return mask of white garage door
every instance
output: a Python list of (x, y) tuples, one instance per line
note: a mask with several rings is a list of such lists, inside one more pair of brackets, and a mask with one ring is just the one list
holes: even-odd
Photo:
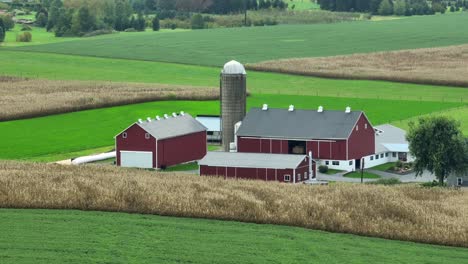
[(153, 153), (151, 152), (129, 151), (120, 151), (121, 162), (121, 166), (124, 167), (147, 168), (153, 168)]

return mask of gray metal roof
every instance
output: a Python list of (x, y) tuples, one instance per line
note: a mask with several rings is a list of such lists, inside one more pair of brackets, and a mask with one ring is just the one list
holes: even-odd
[(379, 153), (387, 151), (403, 152), (407, 152), (408, 146), (408, 142), (406, 139), (406, 131), (404, 130), (389, 124), (386, 124), (373, 127), (378, 131), (382, 131), (382, 133), (377, 132), (375, 138), (375, 143), (376, 153)]
[(196, 120), (189, 114), (185, 114), (183, 115), (179, 115), (176, 117), (171, 116), (166, 119), (163, 117), (159, 120), (151, 119), (151, 123), (145, 120), (141, 123), (135, 123), (138, 125), (158, 140), (165, 139), (188, 134), (204, 131), (206, 131), (206, 127)]
[(320, 112), (316, 110), (295, 110), (291, 112), (286, 109), (269, 108), (265, 111), (259, 108), (252, 108), (246, 116), (241, 125), (237, 133), (238, 136), (252, 136), (277, 138), (300, 139), (347, 139), (362, 113), (362, 111), (352, 111), (346, 114), (345, 111), (327, 110)]
[(229, 152), (208, 152), (206, 156), (201, 160), (199, 161), (199, 165), (226, 167), (260, 168), (283, 169), (294, 169), (307, 157), (303, 155), (275, 154), (251, 153)]

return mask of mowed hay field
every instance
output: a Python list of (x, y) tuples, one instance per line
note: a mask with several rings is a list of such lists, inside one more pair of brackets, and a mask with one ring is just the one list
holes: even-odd
[(428, 16), (418, 16), (402, 19), (373, 22), (367, 21), (330, 24), (302, 25), (282, 25), (278, 26), (198, 30), (169, 34), (150, 33), (109, 35), (96, 38), (41, 45), (37, 45), (14, 48), (10, 50), (43, 52), (141, 60), (172, 62), (197, 65), (220, 66), (231, 59), (235, 59), (243, 63), (251, 63), (282, 58), (315, 57), (393, 50), (432, 47), (454, 45), (468, 43), (468, 36), (465, 30), (465, 26), (468, 22), (468, 16), (464, 13), (457, 14)]
[[(41, 159), (45, 155), (69, 153), (83, 150), (115, 145), (113, 137), (138, 119), (175, 112), (184, 111), (194, 116), (201, 114), (219, 114), (219, 101), (161, 101), (137, 104), (84, 111), (23, 120), (0, 122), (0, 131), (3, 140), (0, 141), (0, 159)], [(339, 98), (308, 96), (282, 95), (251, 95), (247, 100), (248, 107), (261, 107), (265, 102), (272, 107), (286, 108), (292, 103), (299, 109), (316, 109), (320, 104), (327, 109), (345, 110), (346, 106), (350, 106), (356, 110), (364, 110), (374, 125), (400, 120), (404, 120), (422, 114), (463, 106), (459, 103), (427, 102), (390, 100)]]
[(86, 81), (65, 81), (31, 80), (17, 78), (5, 77), (0, 77), (0, 102), (2, 102), (2, 110), (0, 113), (0, 121), (10, 120), (22, 118), (28, 118), (75, 111), (121, 105), (153, 101), (168, 100), (216, 100), (220, 97), (218, 89), (206, 87), (199, 87), (153, 84), (129, 83), (123, 83)]
[(0, 263), (100, 263), (108, 262), (117, 263), (311, 263), (327, 264), (332, 263), (434, 263), (461, 264), (467, 257), (467, 249), (422, 244), (356, 236), (357, 235), (331, 233), (300, 228), (274, 225), (263, 225), (226, 221), (169, 217), (135, 214), (81, 211), (72, 210), (0, 209), (0, 248)]
[(162, 173), (133, 169), (97, 166), (65, 166), (54, 164), (43, 164), (8, 162), (0, 162), (0, 207), (7, 208), (76, 209), (98, 211), (111, 211), (239, 221), (263, 224), (274, 224), (303, 227), (312, 229), (434, 244), (468, 247), (468, 192), (442, 188), (425, 188), (414, 185), (387, 186), (345, 184), (336, 184), (329, 186), (314, 186), (255, 181), (232, 180), (173, 173)]
[(267, 61), (255, 64), (248, 65), (249, 69), (254, 70), (275, 72), (333, 78), (358, 79), (395, 81), (400, 82), (458, 86), (468, 87), (468, 45), (455, 46), (445, 47), (384, 52), (317, 58), (302, 58)]
[[(35, 79), (103, 81), (124, 82), (151, 83), (210, 87), (218, 87), (220, 68), (143, 61), (99, 58), (65, 55), (2, 51), (0, 55), (0, 61), (8, 61), (8, 63), (0, 64), (0, 72), (5, 75), (31, 78)], [(468, 97), (468, 89), (440, 86), (407, 84), (379, 81), (355, 80), (338, 80), (307, 77), (293, 75), (248, 71), (248, 90), (254, 94), (285, 94), (361, 98), (436, 101), (459, 102)]]

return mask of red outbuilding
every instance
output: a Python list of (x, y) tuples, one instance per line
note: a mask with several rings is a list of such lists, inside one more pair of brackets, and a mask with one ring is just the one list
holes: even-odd
[(335, 169), (350, 171), (360, 167), (361, 158), (375, 153), (375, 131), (365, 114), (361, 111), (353, 111), (348, 107), (342, 111), (330, 110), (324, 110), (322, 106), (315, 110), (299, 110), (291, 106), (287, 109), (268, 108), (265, 104), (264, 108), (252, 108), (242, 122), (236, 134), (237, 146), (237, 152), (260, 153), (295, 154), (304, 154), (313, 153), (313, 158), (319, 165), (325, 165)]
[(183, 163), (199, 160), (205, 156), (207, 152), (207, 147), (206, 128), (191, 116), (182, 112), (180, 115), (173, 114), (172, 116), (165, 115), (165, 118), (148, 119), (144, 121), (140, 120), (129, 127), (120, 133), (115, 137), (116, 143), (116, 161), (118, 166), (127, 167), (150, 168), (163, 168)]
[(200, 169), (200, 175), (215, 176), (220, 176), (226, 178), (249, 179), (286, 182), (296, 183), (305, 181), (315, 177), (315, 163), (310, 160), (308, 156), (304, 155), (271, 154), (255, 153), (218, 152), (208, 152), (203, 159), (199, 161)]

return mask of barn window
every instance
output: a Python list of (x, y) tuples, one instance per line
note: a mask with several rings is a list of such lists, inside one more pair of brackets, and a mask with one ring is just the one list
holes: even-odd
[(379, 155), (375, 155), (375, 159), (379, 159)]
[(149, 133), (145, 133), (145, 139), (150, 139), (150, 134)]
[(374, 160), (374, 156), (370, 156), (370, 159), (371, 161)]
[(339, 166), (339, 161), (332, 161), (332, 165), (337, 166)]
[(461, 178), (457, 178), (457, 186), (461, 186), (463, 183), (463, 179)]
[(357, 124), (356, 126), (356, 131), (360, 130), (359, 129), (359, 126)]
[(384, 154), (382, 154), (384, 153), (380, 154), (380, 158), (384, 158)]
[(122, 138), (125, 138), (123, 139), (127, 138), (128, 134), (127, 136), (127, 132), (123, 132), (122, 134)]
[(297, 176), (298, 176), (298, 180), (301, 181), (302, 180), (300, 172)]
[(284, 180), (285, 182), (289, 182), (290, 180), (290, 175), (284, 175)]
[(329, 161), (325, 161), (325, 165), (329, 166), (327, 165), (329, 165)]
[(397, 153), (395, 152), (393, 152), (392, 155), (392, 157), (395, 157), (393, 158), (397, 157)]
[(304, 180), (307, 180), (308, 178), (308, 174), (306, 171), (304, 174)]
[(366, 130), (368, 127), (367, 122), (364, 126)]
[(388, 157), (389, 155), (389, 153), (387, 151), (385, 154), (385, 157)]
[(353, 165), (353, 161), (351, 161), (353, 160), (349, 161), (349, 165)]

